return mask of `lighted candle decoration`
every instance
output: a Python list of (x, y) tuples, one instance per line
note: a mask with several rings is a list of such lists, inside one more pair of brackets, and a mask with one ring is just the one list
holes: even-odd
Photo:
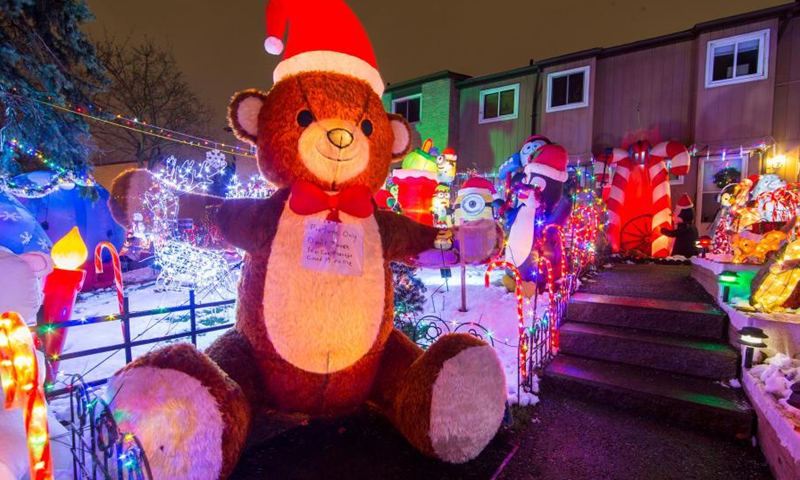
[(39, 380), (38, 364), (35, 356), (32, 337), (28, 327), (20, 316), (13, 312), (7, 312), (0, 315), (0, 375), (5, 402), (5, 409), (22, 408), (27, 438), (30, 467), (30, 479), (35, 480), (53, 480), (52, 465), (47, 418), (47, 409), (43, 384)]
[[(86, 271), (80, 268), (86, 261), (88, 257), (88, 251), (77, 227), (73, 227), (64, 237), (54, 244), (51, 253), (55, 267), (52, 273), (46, 277), (44, 289), (44, 297), (43, 308), (45, 325), (51, 325), (69, 321), (77, 294), (82, 287), (86, 276)], [(63, 350), (67, 332), (65, 328), (58, 329), (46, 328), (45, 333), (45, 351), (50, 361), (51, 368), (49, 374), (54, 378), (58, 371), (59, 357)]]

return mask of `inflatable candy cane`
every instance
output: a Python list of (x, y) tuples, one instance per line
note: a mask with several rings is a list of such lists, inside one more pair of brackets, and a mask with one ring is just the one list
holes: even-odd
[[(599, 157), (596, 170), (616, 166), (607, 200), (609, 216), (609, 237), (612, 248), (615, 252), (620, 250), (620, 243), (624, 217), (626, 200), (636, 201), (638, 199), (626, 199), (626, 194), (634, 167), (643, 166), (643, 181), (650, 186), (641, 190), (645, 196), (649, 190), (651, 196), (649, 213), (652, 217), (650, 228), (651, 250), (650, 255), (654, 257), (665, 257), (670, 254), (669, 239), (661, 233), (661, 228), (671, 228), (671, 196), (669, 180), (669, 173), (680, 176), (687, 174), (690, 168), (690, 154), (682, 143), (671, 141), (660, 143), (651, 148), (649, 142), (642, 140), (635, 143), (627, 150), (616, 148), (608, 154)], [(671, 166), (667, 166), (667, 160), (671, 160)]]

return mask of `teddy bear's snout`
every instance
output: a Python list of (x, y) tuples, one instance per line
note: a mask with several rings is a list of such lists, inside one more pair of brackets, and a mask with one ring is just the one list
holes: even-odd
[(344, 149), (352, 144), (354, 140), (353, 134), (347, 130), (343, 128), (335, 128), (327, 132), (327, 137), (331, 144), (340, 149)]

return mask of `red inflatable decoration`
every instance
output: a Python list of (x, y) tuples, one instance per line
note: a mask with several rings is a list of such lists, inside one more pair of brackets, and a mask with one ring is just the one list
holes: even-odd
[[(669, 173), (676, 175), (686, 175), (690, 168), (690, 156), (686, 147), (681, 143), (672, 141), (659, 143), (653, 147), (645, 140), (640, 140), (630, 146), (628, 150), (617, 148), (598, 157), (595, 171), (603, 176), (613, 164), (616, 168), (609, 190), (604, 189), (603, 195), (608, 207), (609, 219), (608, 237), (614, 252), (628, 252), (637, 250), (644, 254), (654, 257), (666, 257), (670, 255), (670, 245), (669, 238), (661, 234), (661, 228), (672, 228), (671, 194), (669, 180)], [(671, 164), (668, 168), (667, 160), (671, 160)]]

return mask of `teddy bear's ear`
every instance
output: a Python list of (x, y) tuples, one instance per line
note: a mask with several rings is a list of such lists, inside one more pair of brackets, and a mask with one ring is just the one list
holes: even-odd
[(237, 137), (244, 141), (254, 144), (256, 143), (258, 131), (258, 116), (266, 98), (266, 94), (260, 91), (252, 89), (235, 94), (229, 107), (228, 117), (230, 125)]
[(28, 264), (36, 278), (42, 278), (52, 272), (54, 266), (51, 257), (41, 252), (34, 251), (30, 252), (24, 253), (19, 256)]
[(403, 116), (396, 114), (388, 114), (394, 137), (394, 141), (392, 147), (392, 155), (394, 160), (402, 159), (411, 149), (411, 140), (412, 138), (410, 126)]

